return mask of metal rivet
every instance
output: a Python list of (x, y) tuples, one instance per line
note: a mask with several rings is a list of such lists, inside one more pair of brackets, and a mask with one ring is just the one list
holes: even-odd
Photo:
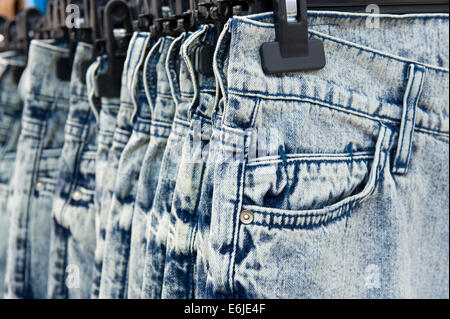
[(82, 199), (82, 192), (79, 190), (74, 190), (72, 194), (72, 198), (74, 201), (78, 201)]
[(35, 190), (39, 192), (43, 190), (44, 188), (44, 183), (40, 181), (37, 181), (35, 184)]
[(243, 210), (240, 215), (240, 220), (243, 224), (247, 225), (252, 223), (254, 219), (254, 215), (253, 214), (250, 210)]

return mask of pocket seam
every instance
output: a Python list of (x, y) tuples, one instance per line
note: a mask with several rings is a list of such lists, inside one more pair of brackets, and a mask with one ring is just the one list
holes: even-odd
[[(380, 123), (380, 131), (374, 155), (374, 158), (369, 175), (369, 180), (363, 190), (357, 194), (343, 199), (333, 204), (320, 209), (289, 211), (273, 208), (268, 208), (252, 205), (244, 205), (243, 209), (251, 210), (254, 213), (255, 219), (250, 225), (265, 226), (271, 228), (278, 228), (297, 229), (317, 227), (339, 219), (347, 214), (357, 203), (362, 201), (371, 195), (376, 187), (379, 176), (379, 171), (384, 165), (385, 160), (382, 160), (383, 148), (384, 142), (386, 138), (387, 127)], [(278, 221), (275, 219), (282, 219)]]

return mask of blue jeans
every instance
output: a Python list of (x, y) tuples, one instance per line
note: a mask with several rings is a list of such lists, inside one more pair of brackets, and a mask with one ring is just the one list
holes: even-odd
[(95, 205), (94, 201), (95, 189), (95, 176), (97, 145), (97, 131), (96, 118), (89, 104), (87, 88), (82, 79), (86, 74), (80, 74), (78, 66), (92, 57), (92, 46), (85, 43), (79, 43), (76, 50), (74, 60), (70, 86), (70, 104), (68, 117), (65, 126), (65, 139), (59, 169), (59, 177), (55, 190), (53, 206), (48, 285), (48, 298), (68, 298), (72, 299), (89, 298), (91, 294), (95, 247), (96, 243), (95, 232)]
[(18, 89), (17, 76), (19, 70), (25, 66), (24, 57), (14, 52), (5, 52), (0, 54), (0, 299), (3, 294), (4, 288), (4, 282), (6, 267), (6, 262), (7, 248), (9, 229), (9, 216), (7, 210), (7, 205), (10, 192), (10, 182), (14, 169), (18, 141), (20, 133), (23, 104), (22, 100), (19, 95)]
[[(324, 42), (327, 62), (325, 68), (317, 71), (269, 76), (262, 71), (259, 50), (262, 43), (274, 41), (275, 33), (271, 14), (234, 18), (227, 23), (216, 51), (215, 68), (224, 100), (219, 152), (214, 169), (214, 187), (208, 253), (209, 265), (206, 286), (208, 298), (449, 298), (448, 136), (448, 86), (448, 15), (379, 16), (380, 28), (366, 28), (367, 14), (308, 12), (310, 35)], [(442, 45), (441, 49), (429, 50), (430, 45)], [(402, 29), (409, 35), (405, 38), (398, 36)]]
[[(116, 157), (115, 164), (117, 166), (115, 184), (109, 191), (113, 190), (108, 214), (101, 280), (100, 293), (100, 298), (126, 298), (127, 288), (128, 263), (131, 226), (131, 222), (134, 209), (137, 182), (144, 154), (150, 138), (150, 128), (151, 114), (142, 85), (142, 69), (145, 59), (145, 53), (150, 41), (150, 33), (135, 32), (129, 44), (127, 61), (125, 62), (124, 75), (122, 80), (121, 105), (116, 132), (121, 136), (121, 143), (123, 148), (119, 157)], [(122, 107), (126, 101), (128, 106), (126, 115), (123, 119), (127, 126), (126, 130), (122, 129), (120, 120)]]
[(5, 282), (6, 288), (5, 298), (46, 298), (47, 292), (48, 268), (51, 224), (52, 220), (51, 215), (53, 203), (53, 195), (58, 177), (58, 170), (60, 162), (61, 152), (64, 142), (64, 129), (68, 113), (70, 85), (69, 81), (65, 82), (58, 79), (56, 75), (56, 68), (57, 60), (67, 54), (68, 50), (51, 41), (41, 41), (33, 40), (30, 47), (27, 68), (21, 80), (21, 86), (25, 95), (21, 132), (17, 148), (17, 153), (14, 172), (11, 182), (11, 194), (8, 205), (8, 212), (10, 216), (10, 228)]
[(183, 140), (182, 152), (175, 186), (171, 209), (170, 223), (168, 232), (164, 276), (162, 288), (162, 298), (168, 298), (185, 299), (194, 297), (194, 283), (198, 210), (200, 203), (200, 196), (205, 168), (208, 157), (211, 132), (211, 118), (216, 95), (215, 80), (214, 76), (206, 76), (195, 71), (190, 59), (196, 47), (214, 44), (215, 36), (215, 28), (211, 26), (203, 26), (183, 43), (182, 50), (182, 56), (191, 73), (191, 78), (196, 79), (193, 81), (195, 96), (190, 111), (191, 115), (189, 130)]
[(194, 93), (193, 86), (190, 75), (184, 62), (179, 60), (179, 56), (176, 52), (179, 47), (178, 42), (184, 40), (188, 34), (183, 34), (173, 42), (172, 48), (175, 52), (169, 53), (167, 63), (167, 73), (172, 95), (176, 105), (173, 123), (161, 163), (159, 179), (154, 196), (152, 209), (149, 214), (146, 238), (147, 239), (144, 266), (144, 274), (141, 298), (150, 299), (157, 299), (161, 297), (166, 251), (166, 246), (172, 201), (182, 149), (183, 140), (187, 133), (189, 127), (188, 114), (193, 99)]
[(152, 47), (145, 61), (145, 69), (143, 74), (146, 94), (151, 110), (152, 117), (150, 129), (150, 140), (143, 161), (138, 181), (137, 188), (136, 201), (133, 215), (129, 261), (128, 298), (133, 299), (137, 299), (141, 297), (146, 240), (146, 230), (148, 215), (151, 209), (155, 192), (159, 178), (161, 163), (170, 131), (175, 111), (175, 103), (172, 98), (166, 71), (166, 60), (170, 59), (169, 53), (173, 54), (177, 54), (179, 50), (173, 49), (180, 41), (174, 42), (172, 37), (163, 37)]
[[(120, 98), (112, 97), (107, 97), (95, 98), (95, 92), (91, 92), (91, 106), (95, 115), (97, 113), (98, 133), (96, 163), (96, 192), (95, 196), (96, 208), (96, 222), (95, 220), (96, 234), (95, 263), (94, 265), (91, 298), (95, 299), (99, 297), (104, 250), (104, 246), (107, 222), (107, 209), (105, 209), (105, 204), (102, 200), (102, 195), (107, 184), (110, 180), (115, 178), (108, 175), (109, 161), (109, 155), (113, 142), (116, 126), (118, 113), (120, 105)], [(96, 73), (101, 72), (107, 64), (107, 56), (100, 56), (96, 62), (97, 66), (91, 65), (90, 70), (92, 81)]]

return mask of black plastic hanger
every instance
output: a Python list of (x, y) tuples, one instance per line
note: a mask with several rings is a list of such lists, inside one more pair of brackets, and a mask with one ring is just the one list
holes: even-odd
[(260, 49), (262, 66), (265, 73), (274, 74), (272, 73), (294, 72), (319, 69), (325, 67), (325, 56), (323, 44), (320, 40), (314, 39), (308, 39), (308, 30), (307, 17), (306, 0), (274, 0), (273, 5), (276, 41), (263, 44)]
[[(106, 73), (97, 74), (95, 80), (99, 96), (108, 97), (120, 97), (122, 72), (127, 52), (128, 44), (131, 38), (133, 31), (132, 13), (128, 3), (123, 0), (112, 0), (106, 4), (104, 11), (104, 15), (103, 19), (104, 23), (103, 28), (105, 35), (105, 52), (108, 57), (107, 69)], [(117, 39), (113, 31), (118, 28), (123, 29), (125, 32), (121, 39)]]

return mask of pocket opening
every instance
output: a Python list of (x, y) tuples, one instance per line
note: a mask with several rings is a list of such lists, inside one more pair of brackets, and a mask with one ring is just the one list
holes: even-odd
[(375, 188), (378, 179), (379, 171), (382, 161), (382, 157), (387, 138), (386, 137), (389, 133), (386, 126), (380, 124), (380, 129), (378, 138), (373, 155), (373, 160), (369, 169), (369, 173), (366, 183), (356, 188), (353, 194), (330, 205), (317, 209), (295, 210), (289, 210), (276, 208), (272, 208), (254, 205), (243, 205), (242, 209), (253, 211), (254, 220), (251, 224), (245, 226), (257, 225), (278, 228), (287, 228), (293, 229), (317, 227), (339, 219), (344, 216), (358, 203), (364, 200), (371, 195)]

